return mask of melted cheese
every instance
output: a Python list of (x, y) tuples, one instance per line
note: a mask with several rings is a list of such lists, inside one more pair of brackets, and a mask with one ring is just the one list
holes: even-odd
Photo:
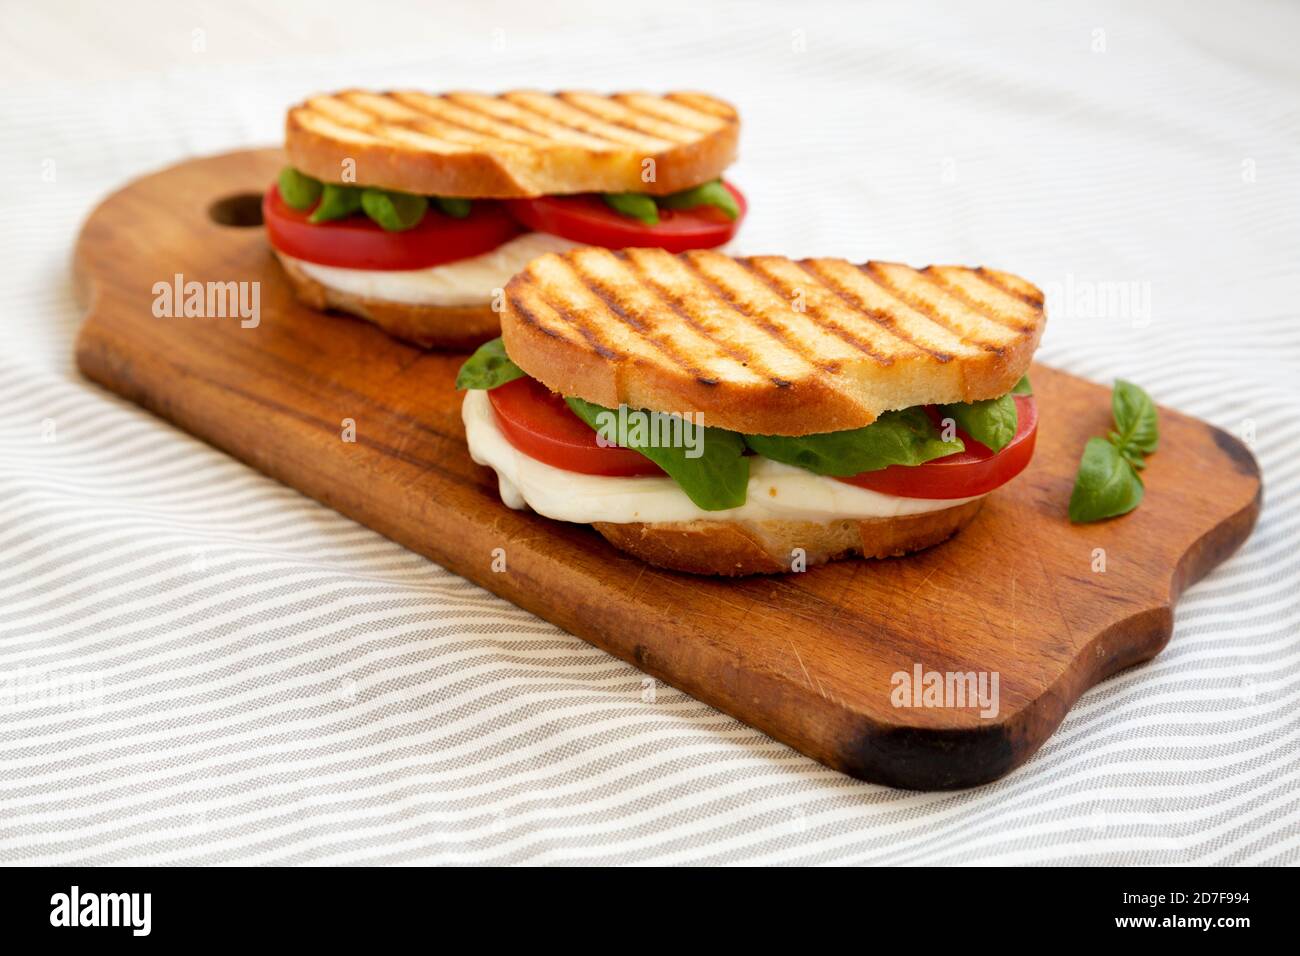
[(475, 462), (493, 468), (498, 476), (501, 499), (513, 509), (528, 507), (545, 517), (578, 523), (685, 522), (695, 520), (736, 521), (787, 520), (825, 523), (841, 519), (892, 517), (942, 510), (974, 499), (970, 498), (937, 500), (908, 498), (882, 494), (761, 457), (752, 457), (746, 502), (740, 507), (723, 511), (704, 511), (694, 504), (674, 481), (666, 476), (609, 477), (580, 474), (552, 467), (517, 450), (501, 432), (486, 391), (468, 391), (462, 411), (470, 454)]
[(490, 304), (495, 289), (500, 289), (531, 260), (548, 252), (562, 252), (578, 245), (563, 238), (530, 231), (480, 255), (420, 270), (361, 270), (316, 264), (280, 254), (298, 266), (309, 276), (328, 288), (348, 294), (406, 304), (451, 307)]

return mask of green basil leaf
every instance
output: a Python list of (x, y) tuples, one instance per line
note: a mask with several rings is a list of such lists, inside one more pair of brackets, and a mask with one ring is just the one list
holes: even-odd
[(389, 232), (397, 232), (409, 230), (419, 224), (427, 211), (428, 201), (425, 196), (371, 188), (367, 188), (362, 191), (361, 200), (362, 209), (368, 217)]
[(321, 182), (298, 171), (292, 167), (286, 166), (281, 171), (278, 178), (278, 191), (284, 202), (293, 209), (303, 211), (309, 209), (320, 199), (323, 187)]
[(645, 194), (630, 192), (623, 193), (608, 193), (602, 194), (603, 201), (611, 208), (625, 216), (636, 219), (648, 225), (656, 225), (659, 221), (658, 210), (653, 198)]
[(1158, 419), (1154, 402), (1144, 390), (1135, 384), (1122, 380), (1116, 380), (1112, 393), (1112, 408), (1116, 426), (1112, 440), (1121, 451), (1134, 451), (1149, 455), (1157, 450), (1158, 443)]
[(333, 184), (324, 184), (320, 202), (308, 220), (313, 223), (341, 219), (360, 211), (362, 191), (358, 188)]
[(463, 219), (469, 216), (472, 207), (469, 199), (454, 197), (433, 197), (433, 202), (442, 214), (457, 219)]
[(729, 219), (734, 220), (739, 216), (740, 210), (734, 195), (717, 179), (689, 189), (658, 198), (657, 202), (660, 207), (671, 209), (686, 209), (704, 206), (713, 206), (723, 211)]
[(890, 465), (916, 465), (964, 450), (964, 445), (959, 438), (946, 443), (920, 406), (886, 413), (871, 425), (856, 429), (796, 437), (782, 436), (747, 435), (744, 440), (752, 450), (770, 459), (803, 468), (817, 474), (845, 477), (882, 469)]
[(1011, 391), (1011, 394), (1026, 395), (1033, 395), (1033, 390), (1027, 373), (1016, 384)]
[(458, 373), (455, 385), (457, 390), (490, 390), (526, 375), (506, 354), (502, 338), (498, 337), (479, 347), (462, 366)]
[(1122, 445), (1122, 438), (1117, 431), (1112, 430), (1107, 432), (1107, 440), (1114, 445), (1121, 455), (1133, 465), (1135, 469), (1141, 470), (1146, 467), (1144, 454), (1139, 450), (1131, 446)]
[(953, 419), (958, 427), (970, 436), (994, 451), (1000, 451), (1014, 438), (1018, 427), (1018, 415), (1015, 400), (1008, 394), (999, 398), (966, 403), (958, 403), (940, 406), (940, 416)]
[(1072, 522), (1083, 523), (1096, 521), (1130, 512), (1141, 502), (1144, 491), (1142, 482), (1129, 461), (1107, 440), (1095, 437), (1088, 440), (1083, 453), (1069, 505), (1069, 517)]
[[(603, 432), (625, 447), (632, 448), (659, 466), (673, 479), (696, 506), (706, 511), (720, 511), (738, 507), (745, 503), (749, 474), (749, 460), (744, 457), (745, 441), (738, 433), (712, 427), (688, 426), (699, 430), (694, 439), (699, 440), (698, 457), (689, 457), (690, 447), (657, 444), (633, 437), (634, 433), (610, 427), (619, 412), (569, 396), (565, 401), (578, 417), (595, 430)], [(616, 416), (612, 420), (601, 416)]]

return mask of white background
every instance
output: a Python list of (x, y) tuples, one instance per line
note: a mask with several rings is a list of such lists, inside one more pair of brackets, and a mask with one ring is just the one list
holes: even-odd
[[(0, 127), (5, 173), (0, 198), (0, 860), (30, 862), (374, 861), (685, 862), (1291, 862), (1300, 854), (1300, 598), (1300, 421), (1300, 57), (1300, 10), (1284, 4), (798, 4), (342, 3), (2, 4)], [(738, 246), (745, 251), (997, 265), (1053, 291), (1041, 360), (1094, 379), (1133, 378), (1161, 401), (1249, 437), (1266, 475), (1266, 507), (1256, 534), (1238, 555), (1182, 599), (1172, 645), (1156, 660), (1091, 691), (1033, 761), (998, 784), (965, 793), (909, 794), (847, 780), (665, 686), (646, 702), (640, 673), (259, 475), (78, 379), (70, 355), (78, 320), (67, 269), (78, 225), (96, 202), (127, 179), (187, 157), (278, 140), (285, 106), (311, 92), (353, 86), (707, 89), (735, 102), (743, 114), (742, 155), (732, 174), (752, 203)], [(1139, 298), (1116, 315), (1060, 293), (1131, 283)]]

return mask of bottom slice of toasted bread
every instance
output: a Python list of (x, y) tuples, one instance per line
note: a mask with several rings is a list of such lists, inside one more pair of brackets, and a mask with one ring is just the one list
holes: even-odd
[(403, 303), (361, 296), (330, 288), (309, 276), (298, 265), (276, 254), (289, 279), (300, 302), (317, 310), (333, 309), (366, 319), (377, 325), (390, 335), (423, 348), (470, 349), (500, 335), (499, 317), (486, 302), (481, 306), (432, 306)]
[(963, 504), (937, 511), (891, 518), (839, 520), (825, 524), (782, 520), (749, 522), (702, 520), (666, 523), (595, 523), (593, 527), (617, 547), (652, 565), (689, 573), (734, 576), (795, 571), (802, 548), (802, 562), (808, 567), (855, 555), (872, 558), (899, 556), (939, 544), (973, 521), (984, 499), (978, 498)]

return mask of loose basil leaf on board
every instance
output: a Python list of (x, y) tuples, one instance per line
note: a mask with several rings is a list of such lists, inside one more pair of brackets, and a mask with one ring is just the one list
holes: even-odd
[(1112, 407), (1116, 428), (1110, 434), (1112, 443), (1131, 460), (1156, 451), (1158, 444), (1158, 419), (1154, 402), (1144, 390), (1135, 384), (1122, 380), (1116, 380), (1112, 393)]
[(309, 218), (310, 222), (317, 223), (345, 218), (361, 210), (362, 192), (359, 188), (325, 183), (319, 204)]
[[(720, 511), (738, 507), (745, 503), (749, 474), (749, 460), (744, 457), (745, 441), (738, 433), (711, 427), (703, 427), (701, 454), (693, 458), (687, 456), (688, 448), (629, 442), (626, 446), (638, 452), (659, 466), (676, 482), (695, 505), (705, 511)], [(617, 412), (572, 396), (564, 400), (578, 417), (595, 430), (601, 430), (601, 414), (617, 414)]]
[(702, 206), (713, 206), (723, 211), (729, 219), (734, 220), (740, 215), (739, 206), (733, 194), (717, 179), (689, 189), (658, 198), (657, 203), (661, 207), (675, 210), (695, 208)]
[(433, 197), (433, 202), (442, 213), (452, 218), (463, 219), (469, 216), (472, 207), (469, 199), (454, 197)]
[(1069, 504), (1069, 517), (1072, 522), (1081, 523), (1091, 522), (1128, 513), (1138, 506), (1144, 495), (1143, 483), (1130, 463), (1115, 446), (1105, 439), (1094, 437), (1089, 440), (1084, 451)]
[(1027, 373), (1016, 384), (1011, 391), (1011, 394), (1018, 395), (1033, 395), (1033, 390)]
[(649, 225), (656, 225), (659, 221), (658, 210), (654, 199), (645, 194), (630, 192), (623, 193), (608, 193), (602, 194), (602, 198), (608, 206), (621, 214), (638, 220)]
[(1137, 507), (1144, 495), (1144, 487), (1138, 472), (1146, 467), (1145, 456), (1154, 452), (1158, 445), (1158, 417), (1154, 403), (1144, 390), (1130, 382), (1117, 380), (1112, 391), (1112, 408), (1115, 425), (1106, 438), (1090, 438), (1083, 454), (1069, 506), (1070, 520), (1076, 522), (1094, 521), (1127, 513)]
[(940, 416), (953, 419), (960, 429), (976, 440), (994, 451), (1000, 451), (1015, 437), (1018, 427), (1018, 414), (1014, 398), (1009, 394), (998, 398), (967, 403), (957, 403), (940, 406)]
[(526, 375), (506, 354), (502, 338), (498, 337), (479, 347), (462, 366), (458, 373), (455, 385), (457, 390), (490, 390)]
[(362, 191), (361, 200), (362, 209), (368, 217), (387, 232), (399, 232), (408, 230), (418, 225), (427, 211), (428, 201), (425, 196), (371, 188), (367, 188)]
[(796, 437), (780, 436), (746, 435), (744, 440), (752, 450), (770, 459), (803, 468), (818, 474), (839, 477), (847, 477), (893, 465), (916, 465), (964, 450), (964, 445), (959, 438), (945, 443), (930, 419), (919, 406), (883, 414), (871, 425), (856, 429)]
[(321, 197), (323, 186), (321, 182), (298, 171), (292, 167), (286, 166), (281, 171), (278, 178), (278, 191), (284, 202), (293, 209), (303, 211), (310, 209)]

